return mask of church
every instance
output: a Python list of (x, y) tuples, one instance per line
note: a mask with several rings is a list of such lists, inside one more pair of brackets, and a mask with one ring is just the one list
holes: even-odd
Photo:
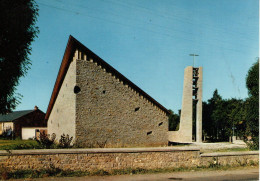
[(84, 147), (121, 147), (154, 146), (167, 146), (168, 142), (168, 110), (119, 72), (73, 37), (70, 35), (65, 51), (48, 106), (45, 118), (48, 122), (48, 134), (56, 133), (58, 139), (63, 134), (68, 134), (73, 137), (74, 144)]

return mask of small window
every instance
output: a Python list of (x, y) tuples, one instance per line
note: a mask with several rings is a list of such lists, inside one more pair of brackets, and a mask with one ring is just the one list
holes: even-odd
[(106, 90), (103, 90), (103, 94), (107, 93), (106, 92)]
[(136, 109), (135, 107), (135, 112), (139, 110), (140, 108), (141, 107), (137, 107)]
[(162, 122), (161, 122), (157, 125), (160, 126), (164, 123)]
[(147, 136), (148, 135), (152, 134), (152, 131), (148, 131), (150, 132), (147, 132)]
[(74, 93), (76, 94), (80, 92), (81, 90), (79, 86), (75, 86), (74, 89)]

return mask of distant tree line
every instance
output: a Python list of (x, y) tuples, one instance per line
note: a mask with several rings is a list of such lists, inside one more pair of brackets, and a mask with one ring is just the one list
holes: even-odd
[[(216, 88), (213, 94), (212, 98), (203, 103), (203, 136), (205, 140), (214, 142), (219, 141), (229, 141), (230, 136), (237, 136), (246, 141), (251, 149), (259, 149), (259, 58), (255, 64), (250, 68), (246, 77), (246, 86), (248, 90), (248, 98), (244, 99), (239, 99), (233, 98), (227, 99), (223, 99)], [(171, 131), (178, 130), (179, 126), (180, 116), (180, 110), (178, 115), (170, 110), (171, 113), (169, 117), (169, 130)], [(194, 128), (193, 130), (193, 135), (194, 134)]]

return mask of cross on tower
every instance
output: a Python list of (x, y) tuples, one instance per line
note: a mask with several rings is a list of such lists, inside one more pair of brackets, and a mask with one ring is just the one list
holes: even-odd
[(200, 56), (196, 54), (190, 54), (188, 55), (193, 56), (193, 68), (194, 66), (195, 60), (195, 56)]

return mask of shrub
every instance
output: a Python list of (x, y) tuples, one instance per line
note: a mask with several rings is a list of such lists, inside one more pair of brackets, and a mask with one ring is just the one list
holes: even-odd
[(249, 149), (252, 150), (259, 150), (259, 137), (255, 136), (257, 137), (252, 137), (252, 139), (250, 140), (246, 140), (246, 143)]
[(50, 149), (51, 147), (55, 146), (55, 143), (56, 135), (57, 134), (53, 133), (50, 138), (50, 135), (45, 133), (46, 132), (42, 132), (42, 134), (40, 131), (40, 135), (39, 139), (36, 139), (36, 140), (41, 147), (44, 148)]
[(12, 139), (13, 137), (13, 130), (10, 128), (8, 128), (4, 130), (2, 134), (2, 137), (8, 139)]
[(71, 146), (71, 142), (73, 138), (74, 137), (70, 137), (67, 133), (66, 137), (65, 134), (62, 134), (60, 140), (59, 141), (59, 145), (57, 145), (61, 148), (69, 148), (73, 146)]

